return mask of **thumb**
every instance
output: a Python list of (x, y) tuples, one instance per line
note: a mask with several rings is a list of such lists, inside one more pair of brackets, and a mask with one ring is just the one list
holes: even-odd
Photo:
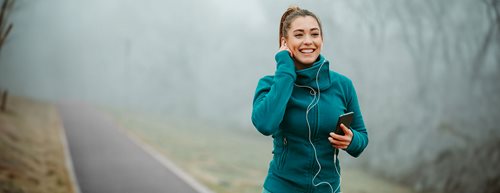
[(346, 127), (342, 122), (341, 126), (342, 130), (343, 130), (344, 134), (352, 134), (352, 133), (348, 127)]

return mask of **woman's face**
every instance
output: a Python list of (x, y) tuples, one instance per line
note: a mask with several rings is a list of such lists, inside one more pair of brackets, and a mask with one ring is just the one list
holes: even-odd
[(293, 20), (287, 33), (287, 37), (285, 39), (287, 45), (296, 61), (301, 69), (309, 67), (314, 63), (320, 54), (323, 42), (319, 25), (315, 18), (310, 16), (303, 17), (298, 17)]

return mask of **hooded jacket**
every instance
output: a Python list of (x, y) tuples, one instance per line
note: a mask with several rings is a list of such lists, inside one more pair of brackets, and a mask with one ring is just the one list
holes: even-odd
[[(266, 76), (260, 79), (255, 93), (253, 103), (252, 122), (258, 131), (264, 135), (273, 135), (273, 158), (270, 163), (268, 173), (263, 187), (273, 193), (319, 192), (323, 193), (332, 191), (328, 184), (320, 182), (329, 182), (335, 192), (341, 192), (339, 187), (340, 181), (340, 165), (338, 159), (334, 154), (338, 154), (328, 140), (329, 133), (334, 131), (340, 115), (349, 112), (355, 112), (350, 128), (353, 134), (352, 140), (346, 151), (351, 156), (358, 157), (368, 144), (368, 135), (365, 127), (354, 87), (350, 79), (329, 69), (329, 63), (321, 54), (311, 67), (296, 71), (293, 60), (287, 51), (280, 51), (275, 56), (277, 67), (274, 76)], [(321, 170), (314, 180), (313, 179), (319, 169), (318, 161), (321, 165)], [(313, 106), (309, 111), (307, 121), (306, 114), (308, 106)], [(315, 154), (314, 147), (317, 154), (317, 162)]]

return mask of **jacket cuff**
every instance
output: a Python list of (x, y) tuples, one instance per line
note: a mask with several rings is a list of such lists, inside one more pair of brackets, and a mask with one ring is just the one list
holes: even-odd
[(359, 137), (360, 133), (358, 131), (351, 129), (353, 136), (351, 142), (348, 146), (346, 150), (350, 155), (354, 157), (358, 157), (361, 153), (362, 149), (360, 152), (359, 148), (361, 142), (360, 135)]
[(277, 66), (276, 75), (285, 74), (291, 75), (294, 80), (296, 79), (296, 75), (294, 61), (287, 50), (283, 50), (275, 54), (275, 60), (277, 64)]

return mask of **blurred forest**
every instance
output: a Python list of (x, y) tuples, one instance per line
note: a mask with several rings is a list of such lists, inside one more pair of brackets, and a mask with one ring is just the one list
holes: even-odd
[(357, 161), (344, 155), (345, 164), (362, 167), (379, 175), (410, 185), (417, 191), (466, 192), (500, 192), (500, 128), (497, 122), (500, 115), (500, 0), (394, 0), (372, 1), (367, 0), (345, 1), (269, 1), (259, 0), (238, 2), (226, 0), (188, 1), (133, 0), (41, 1), (17, 0), (7, 19), (15, 24), (0, 53), (0, 88), (8, 88), (11, 94), (33, 97), (48, 101), (84, 101), (100, 105), (115, 106), (135, 111), (154, 112), (169, 116), (231, 127), (238, 129), (254, 130), (250, 120), (253, 94), (259, 78), (275, 71), (274, 54), (278, 48), (278, 28), (280, 16), (289, 5), (296, 4), (317, 14), (322, 21), (324, 29), (323, 55), (331, 62), (331, 69), (351, 78), (355, 84), (370, 138), (369, 147)]

